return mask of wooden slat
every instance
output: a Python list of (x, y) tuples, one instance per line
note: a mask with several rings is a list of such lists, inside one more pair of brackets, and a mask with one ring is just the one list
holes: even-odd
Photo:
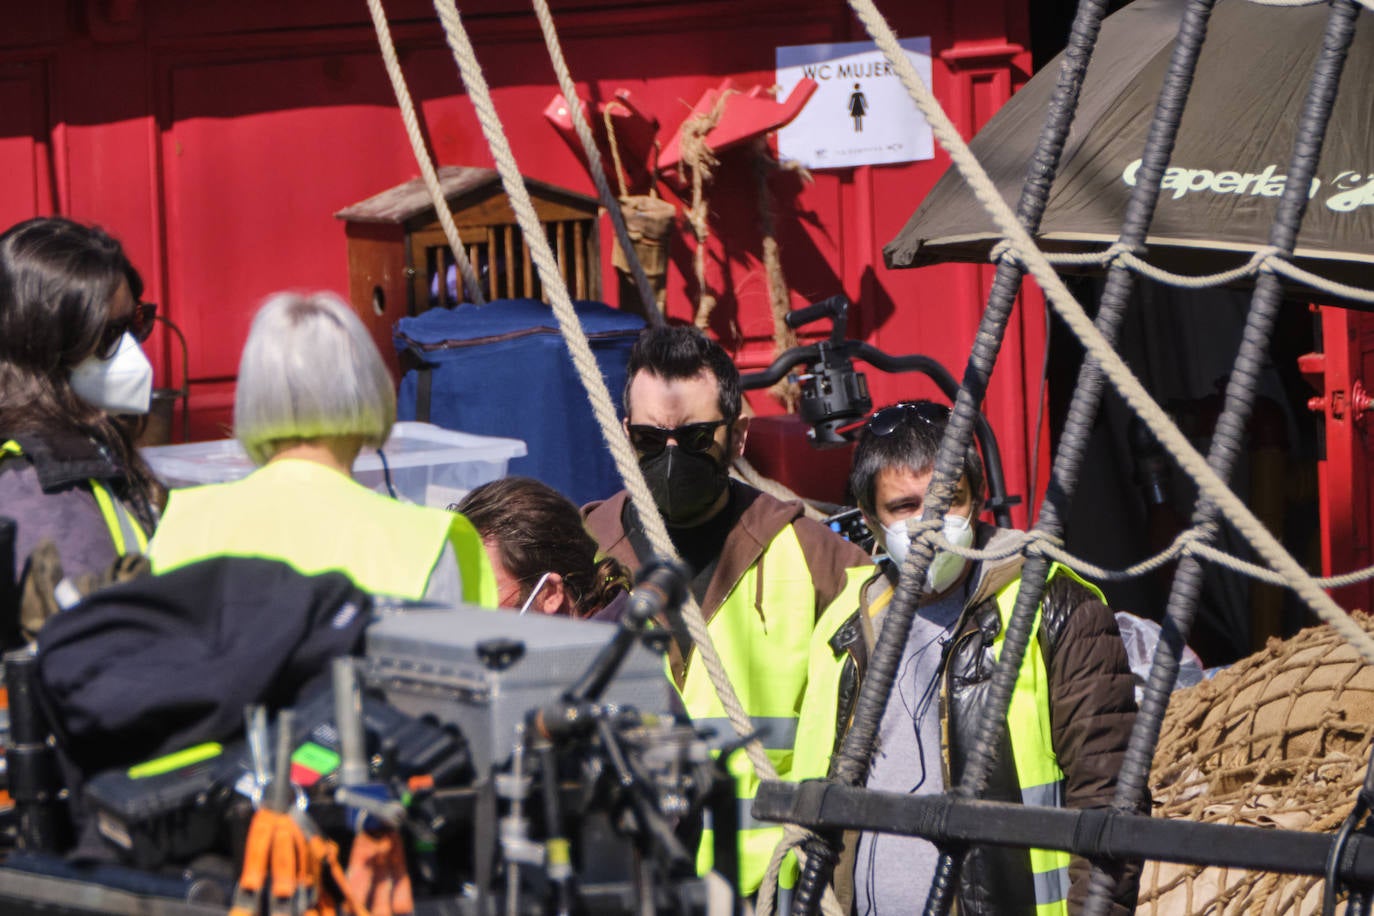
[(574, 281), (576, 289), (574, 295), (580, 299), (587, 299), (587, 265), (584, 236), (584, 225), (581, 221), (573, 222)]
[(518, 294), (516, 290), (517, 272), (517, 263), (515, 249), (515, 226), (505, 226), (502, 231), (504, 242), (506, 269), (506, 298), (517, 298)]
[[(448, 303), (447, 298), (446, 267), (449, 256), (447, 247), (436, 247), (427, 250), (424, 294), (427, 301), (433, 301), (437, 298), (436, 304), (441, 307), (446, 307)], [(430, 285), (437, 276), (437, 297), (433, 296), (430, 291)]]
[(561, 276), (565, 286), (567, 285), (569, 260), (567, 253), (567, 240), (566, 233), (567, 223), (559, 220), (556, 224), (556, 255)]
[[(481, 263), (481, 251), (479, 243), (471, 243), (467, 246), (469, 262), (478, 279), (478, 284), (480, 289)], [(468, 297), (468, 292), (464, 289), (458, 301), (465, 301)]]
[(494, 300), (499, 298), (498, 287), (498, 273), (496, 265), (496, 255), (497, 249), (495, 228), (488, 226), (486, 232), (486, 249), (488, 280), (488, 300)]
[(523, 274), (524, 286), (522, 292), (524, 296), (531, 298), (539, 298), (535, 286), (528, 242), (524, 239), (522, 232), (521, 247), (521, 255), (523, 267)]

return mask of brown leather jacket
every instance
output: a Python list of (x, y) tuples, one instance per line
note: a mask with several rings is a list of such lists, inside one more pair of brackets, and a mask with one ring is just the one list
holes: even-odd
[[(1050, 580), (1041, 603), (1042, 623), (1037, 634), (1050, 676), (1052, 743), (1065, 779), (1065, 806), (1071, 808), (1109, 808), (1136, 713), (1132, 677), (1112, 610), (1072, 577), (1058, 574)], [(942, 658), (941, 709), (946, 786), (959, 781), (985, 707), (994, 665), (991, 646), (1001, 627), (995, 595), (1020, 577), (1022, 558), (1017, 556), (1005, 560), (976, 563), (966, 603)], [(960, 914), (1034, 913), (1029, 864), (1023, 850), (975, 846), (964, 860), (958, 891)], [(1005, 731), (984, 799), (1020, 802), (1018, 784), (1009, 749), (1009, 738)], [(848, 679), (840, 713), (847, 723), (868, 654), (861, 632), (867, 628), (855, 625), (843, 650), (850, 653), (856, 677)], [(1134, 912), (1140, 870), (1134, 866), (1120, 869), (1113, 895), (1113, 914)], [(1091, 863), (1075, 857), (1070, 864), (1069, 912), (1078, 912), (1087, 896)], [(846, 853), (835, 873), (842, 901), (852, 897), (853, 842), (846, 842)], [(862, 614), (868, 614), (868, 605), (891, 587), (881, 570), (865, 585)], [(980, 548), (997, 543), (1007, 532), (979, 523), (976, 543)], [(1147, 799), (1139, 813), (1150, 811)]]

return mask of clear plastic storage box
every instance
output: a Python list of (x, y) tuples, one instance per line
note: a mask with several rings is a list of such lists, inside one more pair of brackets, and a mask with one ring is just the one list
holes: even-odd
[[(526, 455), (526, 446), (522, 440), (475, 435), (449, 430), (422, 422), (397, 422), (383, 449), (397, 496), (414, 503), (443, 507), (457, 500), (478, 485), (505, 476), (510, 460)], [(247, 476), (255, 467), (235, 439), (143, 448), (141, 452), (161, 481), (173, 488), (229, 481)], [(386, 492), (382, 460), (375, 451), (364, 451), (353, 466), (354, 476), (362, 484), (379, 492)]]

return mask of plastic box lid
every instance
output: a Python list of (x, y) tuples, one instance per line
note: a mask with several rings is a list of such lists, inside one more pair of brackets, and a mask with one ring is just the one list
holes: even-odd
[[(397, 495), (411, 502), (442, 507), (456, 501), (477, 485), (505, 476), (509, 460), (526, 455), (526, 446), (522, 440), (469, 434), (414, 421), (396, 423), (383, 449)], [(141, 453), (162, 481), (173, 488), (231, 481), (246, 477), (255, 467), (237, 441), (230, 439), (143, 448)], [(375, 451), (363, 451), (353, 466), (354, 477), (362, 484), (380, 492), (387, 492), (382, 460)]]

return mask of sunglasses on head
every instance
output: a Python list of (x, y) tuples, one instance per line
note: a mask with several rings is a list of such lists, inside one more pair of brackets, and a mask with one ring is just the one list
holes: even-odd
[(950, 416), (950, 408), (927, 400), (917, 402), (903, 402), (880, 409), (871, 416), (866, 425), (871, 434), (881, 437), (889, 436), (905, 423), (912, 422), (922, 422), (929, 425), (939, 425), (947, 422)]
[(708, 451), (715, 439), (715, 431), (720, 427), (726, 425), (731, 421), (721, 420), (687, 424), (671, 429), (647, 425), (630, 424), (628, 428), (632, 445), (642, 457), (652, 457), (664, 451), (670, 438), (687, 452), (702, 453)]
[(97, 354), (103, 359), (111, 359), (118, 350), (120, 341), (125, 333), (131, 334), (139, 344), (147, 340), (153, 329), (157, 308), (156, 303), (138, 303), (128, 315), (110, 322), (103, 331)]

